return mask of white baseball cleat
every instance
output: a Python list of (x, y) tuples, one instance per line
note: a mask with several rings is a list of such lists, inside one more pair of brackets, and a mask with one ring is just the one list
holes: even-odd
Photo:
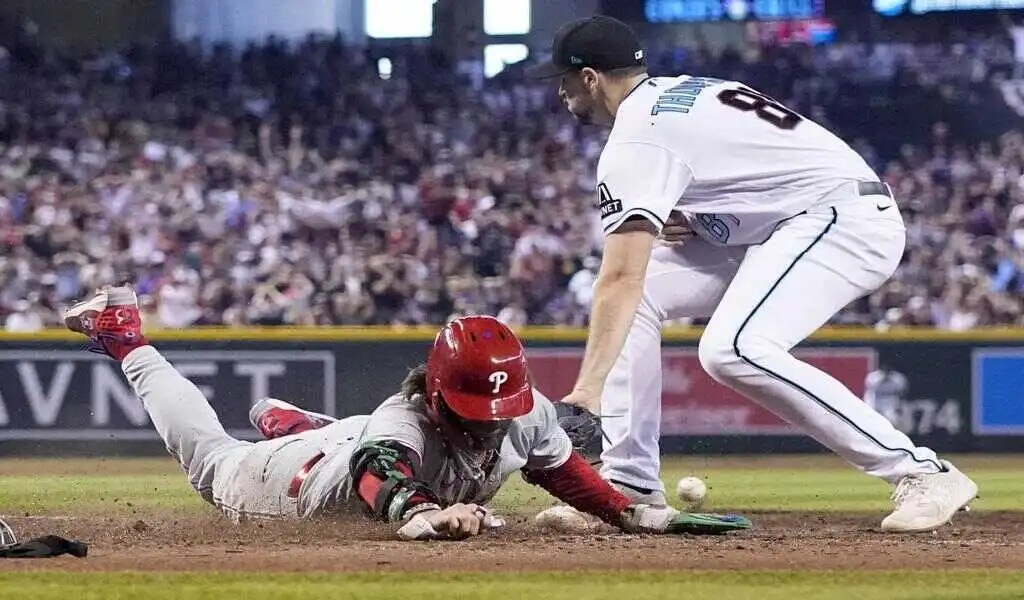
[(636, 504), (644, 504), (656, 507), (668, 507), (667, 497), (663, 491), (650, 489), (640, 488), (621, 482), (614, 480), (609, 481), (611, 486), (624, 495)]
[(881, 522), (881, 530), (888, 532), (900, 532), (904, 533), (932, 531), (949, 522), (958, 511), (966, 508), (978, 496), (978, 485), (947, 461), (940, 461), (946, 470), (940, 473), (907, 475), (898, 482), (892, 496), (895, 510)]

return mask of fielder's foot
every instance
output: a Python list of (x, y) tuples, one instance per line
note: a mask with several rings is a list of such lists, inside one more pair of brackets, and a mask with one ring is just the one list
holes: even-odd
[(933, 474), (914, 474), (903, 477), (897, 484), (892, 496), (895, 510), (882, 521), (881, 528), (887, 532), (925, 532), (932, 531), (949, 522), (958, 511), (968, 506), (978, 495), (978, 485), (947, 461), (940, 461), (946, 471)]
[(142, 325), (136, 295), (131, 287), (105, 287), (90, 299), (79, 303), (68, 309), (64, 315), (64, 322), (67, 328), (87, 336), (91, 342), (89, 350), (121, 360), (134, 349), (148, 344), (141, 330)]
[(264, 398), (257, 401), (250, 410), (249, 419), (253, 426), (267, 439), (274, 439), (311, 430), (320, 428), (335, 422), (335, 419), (325, 415), (304, 410), (287, 402), (272, 398)]
[(669, 506), (664, 491), (639, 487), (614, 480), (609, 480), (610, 485), (628, 498), (636, 504), (644, 504), (656, 507), (664, 507)]

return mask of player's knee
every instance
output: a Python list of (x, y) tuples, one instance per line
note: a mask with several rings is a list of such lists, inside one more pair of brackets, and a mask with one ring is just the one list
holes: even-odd
[(738, 335), (733, 331), (723, 331), (717, 328), (709, 327), (702, 338), (698, 348), (700, 362), (707, 373), (721, 383), (729, 384), (759, 371), (755, 365), (771, 360), (772, 356), (780, 352), (786, 352), (778, 344), (762, 336), (754, 335)]
[(715, 380), (724, 383), (740, 375), (743, 367), (740, 357), (735, 350), (730, 337), (719, 335), (713, 330), (708, 329), (699, 341), (698, 352), (699, 360), (704, 370)]

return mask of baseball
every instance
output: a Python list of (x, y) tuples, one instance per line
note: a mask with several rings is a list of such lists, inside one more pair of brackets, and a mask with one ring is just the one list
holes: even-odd
[(600, 523), (587, 515), (569, 506), (559, 505), (544, 510), (537, 514), (534, 519), (536, 524), (542, 528), (568, 534), (590, 533), (597, 530)]
[(697, 477), (690, 476), (680, 479), (677, 485), (677, 496), (691, 508), (698, 508), (703, 502), (707, 493), (707, 487), (704, 481)]

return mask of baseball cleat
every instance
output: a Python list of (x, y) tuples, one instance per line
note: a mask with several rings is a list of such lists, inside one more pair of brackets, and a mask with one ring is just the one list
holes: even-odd
[(751, 529), (752, 524), (749, 519), (740, 515), (723, 515), (708, 513), (679, 513), (669, 524), (667, 532), (677, 534), (710, 535), (723, 534), (734, 531)]
[(267, 397), (256, 401), (249, 411), (249, 419), (252, 425), (267, 439), (274, 439), (289, 435), (323, 427), (337, 421), (326, 415), (304, 410), (287, 402), (273, 398)]
[(947, 461), (940, 461), (945, 471), (932, 474), (914, 474), (905, 476), (897, 483), (892, 496), (895, 510), (881, 522), (882, 531), (907, 533), (932, 531), (949, 522), (959, 510), (969, 510), (969, 503), (978, 496), (978, 485)]
[(142, 332), (142, 326), (136, 294), (131, 287), (122, 287), (105, 287), (88, 300), (76, 304), (65, 311), (63, 320), (66, 327), (72, 331), (83, 334), (90, 339), (90, 351), (106, 355), (120, 361), (130, 352), (140, 346), (148, 344)]
[(0, 518), (0, 549), (1, 549), (16, 545), (18, 541), (17, 537), (13, 529), (4, 521)]
[(636, 504), (644, 504), (656, 507), (664, 507), (668, 506), (667, 498), (664, 491), (646, 488), (642, 488), (629, 484), (614, 480), (609, 480), (610, 485), (628, 498)]

